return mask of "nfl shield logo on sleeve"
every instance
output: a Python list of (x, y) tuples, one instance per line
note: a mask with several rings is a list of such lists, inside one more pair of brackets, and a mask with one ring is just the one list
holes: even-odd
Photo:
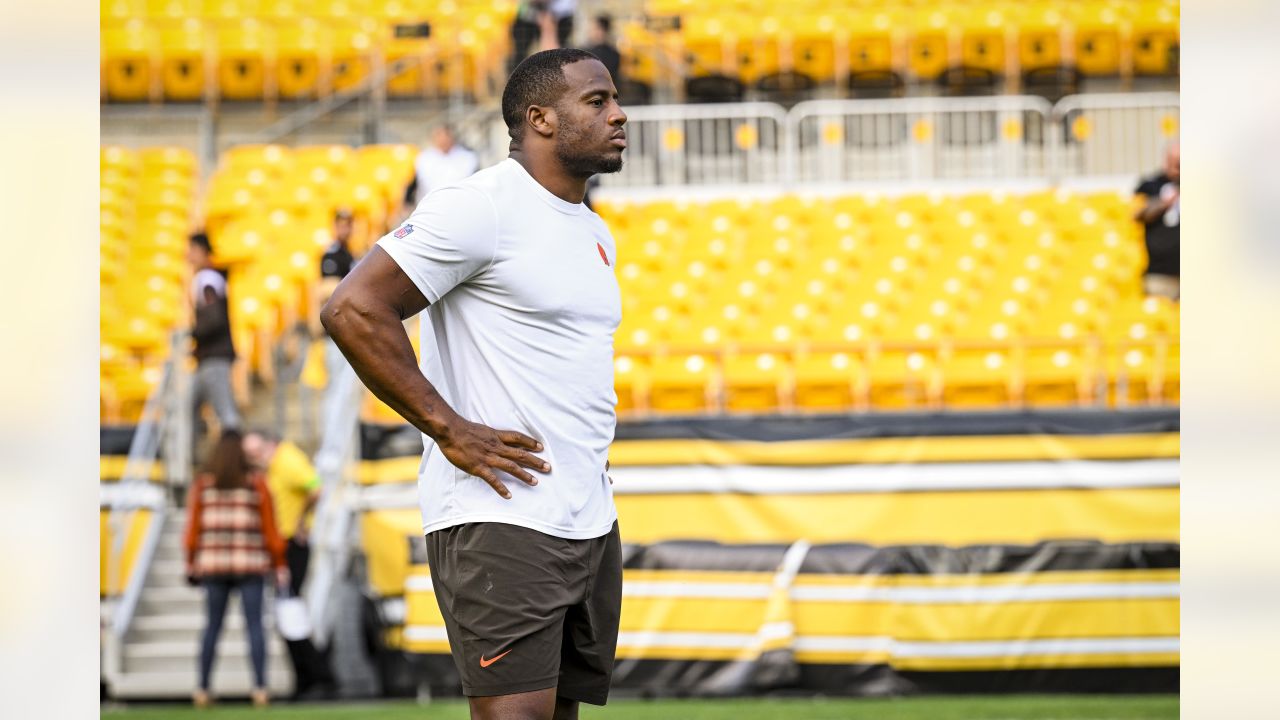
[(412, 225), (404, 225), (393, 233), (394, 237), (399, 238), (403, 238), (412, 233), (414, 229)]

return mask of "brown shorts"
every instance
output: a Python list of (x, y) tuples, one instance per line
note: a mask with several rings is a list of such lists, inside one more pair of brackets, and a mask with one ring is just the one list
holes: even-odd
[(518, 526), (501, 523), (472, 523), (447, 528), (425, 535), (431, 575), (465, 696), (494, 696), (557, 688), (557, 696), (601, 706), (607, 701), (617, 642), (622, 589), (621, 547), (617, 522), (606, 536), (585, 540), (563, 539)]

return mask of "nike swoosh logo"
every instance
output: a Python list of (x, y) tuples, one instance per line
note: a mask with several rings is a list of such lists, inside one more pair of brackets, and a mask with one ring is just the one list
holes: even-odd
[(481, 668), (486, 668), (501, 659), (511, 651), (510, 649), (490, 659), (486, 660), (482, 655), (479, 662)]

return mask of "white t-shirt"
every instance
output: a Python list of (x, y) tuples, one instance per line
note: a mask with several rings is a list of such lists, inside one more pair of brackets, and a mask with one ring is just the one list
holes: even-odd
[(429, 147), (419, 153), (415, 161), (415, 170), (418, 186), (415, 200), (420, 202), (432, 191), (457, 182), (473, 174), (478, 169), (478, 160), (476, 154), (467, 148), (455, 144), (446, 154), (433, 147)]
[(419, 496), (426, 532), (470, 522), (503, 522), (570, 539), (596, 538), (609, 532), (616, 518), (611, 487), (604, 469), (614, 433), (616, 397), (613, 384), (613, 337), (622, 315), (615, 273), (615, 242), (601, 218), (584, 205), (565, 202), (543, 187), (516, 160), (508, 159), (427, 196), (403, 225), (378, 241), (431, 303), (421, 317), (421, 370), (447, 403), (465, 419), (501, 430), (517, 430), (542, 442), (551, 473), (530, 472), (540, 481), (534, 488), (499, 470), (497, 474), (511, 492), (511, 500), (502, 499), (487, 483), (454, 467), (428, 436), (419, 476)]

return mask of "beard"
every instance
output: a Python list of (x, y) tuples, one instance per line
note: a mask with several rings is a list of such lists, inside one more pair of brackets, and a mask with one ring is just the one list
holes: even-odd
[(623, 166), (622, 154), (594, 152), (582, 149), (590, 142), (589, 134), (580, 128), (564, 125), (557, 136), (555, 150), (556, 157), (568, 172), (577, 177), (588, 178), (596, 174), (619, 172)]

